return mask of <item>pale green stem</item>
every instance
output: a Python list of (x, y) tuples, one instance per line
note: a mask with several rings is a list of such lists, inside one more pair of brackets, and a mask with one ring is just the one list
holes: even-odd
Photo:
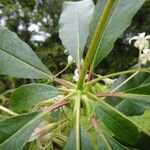
[(17, 116), (18, 114), (4, 107), (0, 105), (0, 110), (1, 110), (13, 116)]
[(81, 96), (80, 92), (79, 91), (78, 96), (76, 103), (76, 150), (80, 150), (80, 110)]
[(67, 66), (54, 76), (56, 77), (59, 76), (61, 74), (65, 71), (71, 66), (67, 64)]
[(117, 90), (124, 85), (134, 77), (138, 74), (141, 68), (141, 64), (140, 59), (141, 51), (139, 51), (138, 62), (139, 60), (138, 64), (139, 62), (138, 71), (133, 74), (123, 82), (110, 92), (111, 93), (115, 92)]
[(139, 72), (138, 71), (133, 74), (123, 82), (118, 86), (109, 93), (112, 93), (114, 92), (124, 85), (130, 80), (138, 74)]
[(91, 81), (86, 83), (85, 85), (90, 85), (95, 83), (103, 79), (113, 77), (120, 75), (122, 75), (136, 72), (138, 71), (139, 72), (148, 72), (150, 68), (143, 68), (139, 70), (139, 67), (138, 69), (134, 69), (120, 72), (109, 74), (104, 76), (100, 76), (99, 74), (99, 77)]
[(105, 7), (101, 17), (99, 21), (95, 32), (89, 47), (89, 49), (87, 53), (86, 57), (84, 61), (83, 67), (81, 71), (80, 78), (78, 84), (78, 89), (82, 89), (88, 69), (89, 65), (91, 64), (95, 53), (95, 48), (96, 50), (97, 43), (100, 39), (102, 35), (103, 30), (108, 18), (111, 11), (115, 2), (115, 0), (108, 0), (108, 1)]
[(57, 133), (56, 136), (60, 139), (65, 142), (67, 141), (67, 137), (61, 134)]

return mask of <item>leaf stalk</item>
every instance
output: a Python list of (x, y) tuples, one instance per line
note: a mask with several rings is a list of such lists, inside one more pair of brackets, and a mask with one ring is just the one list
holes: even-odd
[(94, 52), (97, 45), (98, 40), (101, 38), (103, 30), (108, 18), (111, 11), (115, 2), (115, 0), (108, 0), (108, 1), (105, 7), (102, 15), (98, 23), (96, 30), (94, 34), (88, 50), (86, 57), (84, 61), (83, 67), (81, 71), (80, 78), (78, 84), (78, 89), (80, 89), (80, 91), (83, 87), (83, 86), (85, 79), (87, 71), (89, 66), (92, 62), (92, 60), (94, 56), (95, 52)]

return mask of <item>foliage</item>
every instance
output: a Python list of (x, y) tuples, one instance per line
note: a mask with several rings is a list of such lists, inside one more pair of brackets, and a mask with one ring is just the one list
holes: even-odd
[[(7, 95), (11, 93), (11, 106), (13, 109), (0, 106), (0, 110), (3, 111), (7, 118), (0, 121), (0, 150), (43, 149), (54, 149), (55, 147), (59, 149), (74, 149), (78, 150), (95, 149), (140, 149), (145, 148), (145, 140), (149, 141), (150, 134), (148, 126), (142, 126), (138, 117), (129, 117), (133, 115), (137, 116), (145, 111), (150, 109), (150, 88), (149, 71), (150, 73), (149, 63), (143, 65), (141, 59), (145, 49), (147, 49), (149, 36), (142, 35), (142, 39), (136, 36), (135, 40), (141, 40), (139, 43), (144, 45), (142, 50), (138, 46), (139, 52), (138, 64), (126, 71), (119, 72), (103, 76), (95, 74), (94, 70), (99, 62), (109, 54), (112, 49), (115, 42), (120, 35), (129, 25), (132, 19), (136, 13), (144, 3), (144, 0), (129, 1), (115, 0), (109, 0), (105, 1), (99, 0), (95, 6), (92, 0), (84, 0), (76, 2), (65, 2), (60, 20), (60, 27), (59, 32), (61, 41), (67, 49), (74, 61), (70, 63), (69, 60), (66, 67), (57, 74), (53, 75), (46, 66), (42, 63), (38, 57), (27, 44), (20, 39), (15, 33), (4, 27), (0, 27), (0, 74), (7, 75), (18, 78), (26, 78), (31, 80), (40, 79), (40, 83), (35, 83), (24, 85), (18, 88), (0, 95), (1, 100)], [(75, 71), (75, 78), (77, 82), (65, 80), (57, 77), (71, 66), (75, 62), (77, 68)], [(28, 4), (32, 11), (35, 0), (27, 3), (21, 2), (21, 7)], [(86, 55), (82, 61), (84, 50), (85, 49)], [(118, 77), (117, 81), (112, 80), (113, 77)], [(147, 55), (146, 63), (149, 60), (149, 55)], [(140, 112), (137, 111), (136, 107), (140, 108)], [(123, 21), (119, 21), (122, 17)], [(7, 116), (12, 114), (12, 117)], [(25, 12), (30, 16), (27, 12), (31, 10)]]

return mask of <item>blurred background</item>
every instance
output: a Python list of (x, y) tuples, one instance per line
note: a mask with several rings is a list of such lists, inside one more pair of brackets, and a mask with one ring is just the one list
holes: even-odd
[[(52, 73), (56, 74), (66, 66), (67, 60), (67, 56), (64, 52), (65, 48), (63, 47), (59, 38), (58, 31), (59, 27), (58, 23), (60, 15), (62, 11), (62, 7), (64, 0), (0, 0), (0, 25), (8, 27), (12, 31), (16, 32), (19, 37), (24, 41), (30, 45), (35, 52), (41, 59), (44, 64), (50, 69)], [(107, 58), (103, 60), (101, 64), (96, 68), (96, 72), (103, 74), (109, 73), (117, 71), (125, 70), (137, 63), (138, 50), (136, 50), (133, 46), (128, 44), (128, 39), (133, 36), (139, 33), (146, 32), (146, 34), (150, 34), (150, 0), (146, 0), (145, 4), (143, 6), (134, 18), (131, 25), (125, 32), (118, 40), (115, 44), (114, 50), (111, 52)], [(11, 77), (4, 76), (0, 76), (0, 93), (1, 93), (9, 89), (15, 88), (21, 85), (26, 83), (35, 82), (35, 80), (20, 79), (16, 79)], [(75, 67), (74, 65), (64, 73), (62, 77), (71, 80), (74, 72)], [(96, 3), (96, 0), (93, 1)]]

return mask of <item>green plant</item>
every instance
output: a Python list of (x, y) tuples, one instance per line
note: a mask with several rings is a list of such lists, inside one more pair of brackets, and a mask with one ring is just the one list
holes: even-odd
[[(150, 70), (148, 62), (149, 60), (149, 45), (148, 41), (149, 37), (143, 34), (130, 40), (137, 40), (135, 45), (139, 50), (139, 63), (129, 70), (115, 73), (103, 76), (94, 74), (94, 68), (109, 54), (113, 47), (114, 43), (120, 35), (130, 24), (132, 18), (145, 1), (143, 0), (98, 0), (96, 7), (92, 0), (83, 0), (76, 2), (65, 2), (63, 12), (60, 18), (60, 28), (59, 33), (63, 44), (70, 54), (66, 68), (56, 75), (53, 75), (42, 63), (28, 45), (18, 38), (16, 34), (3, 27), (0, 27), (0, 74), (21, 78), (42, 79), (47, 83), (34, 83), (22, 86), (12, 92), (11, 99), (12, 111), (2, 106), (1, 105), (0, 109), (14, 117), (0, 121), (0, 150), (5, 150), (38, 149), (53, 149), (57, 148), (82, 150), (91, 149), (133, 149), (131, 148), (146, 149), (149, 143), (144, 142), (149, 140), (150, 132), (134, 120), (138, 120), (128, 116), (137, 116), (143, 113), (145, 110), (150, 109), (150, 79), (149, 74)], [(77, 83), (71, 82), (58, 78), (59, 75), (71, 65), (75, 61), (77, 68), (74, 78)], [(82, 59), (86, 44), (88, 49), (84, 62)], [(55, 87), (48, 85), (53, 82), (60, 84)], [(110, 78), (118, 77), (116, 82)], [(0, 95), (3, 98), (5, 93)], [(90, 44), (87, 44), (87, 39)]]

